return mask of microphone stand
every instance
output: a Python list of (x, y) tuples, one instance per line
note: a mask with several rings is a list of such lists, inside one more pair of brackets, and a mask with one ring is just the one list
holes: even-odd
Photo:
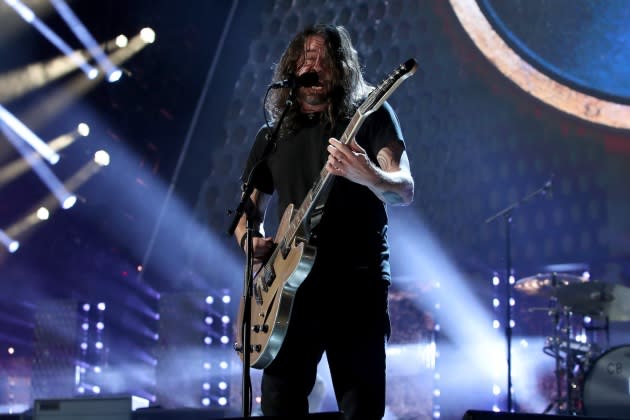
[(505, 330), (507, 346), (507, 413), (513, 412), (512, 385), (512, 357), (511, 353), (512, 345), (512, 316), (511, 311), (512, 289), (510, 281), (513, 269), (512, 265), (511, 238), (512, 217), (514, 210), (526, 202), (539, 195), (545, 195), (551, 190), (553, 176), (539, 189), (527, 195), (485, 220), (485, 223), (488, 224), (501, 217), (503, 217), (505, 223), (506, 241), (505, 247), (506, 257), (506, 325)]
[(251, 400), (251, 380), (250, 376), (251, 358), (251, 301), (253, 294), (253, 263), (254, 259), (253, 252), (254, 222), (249, 212), (245, 212), (245, 208), (254, 188), (251, 181), (259, 164), (268, 158), (275, 149), (279, 129), (289, 108), (293, 105), (294, 97), (294, 87), (292, 84), (282, 113), (272, 133), (267, 133), (267, 143), (261, 159), (253, 166), (248, 175), (247, 180), (242, 187), (243, 193), (237, 209), (233, 211), (234, 217), (227, 231), (228, 236), (233, 236), (236, 227), (244, 214), (246, 218), (246, 266), (244, 276), (242, 295), (242, 322), (240, 329), (242, 340), (242, 346), (235, 346), (236, 352), (243, 352), (242, 387), (242, 415), (246, 418), (251, 416), (252, 405)]

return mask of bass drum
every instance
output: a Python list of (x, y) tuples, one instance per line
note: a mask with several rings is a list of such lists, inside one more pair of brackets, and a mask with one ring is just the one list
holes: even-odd
[(625, 345), (612, 348), (601, 355), (592, 363), (586, 374), (583, 387), (583, 406), (585, 415), (599, 417), (630, 418), (630, 345)]

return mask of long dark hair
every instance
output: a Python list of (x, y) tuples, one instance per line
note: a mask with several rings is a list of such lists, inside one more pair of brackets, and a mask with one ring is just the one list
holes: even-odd
[[(365, 81), (362, 74), (357, 52), (353, 46), (348, 31), (342, 26), (337, 26), (326, 24), (317, 24), (308, 27), (296, 35), (289, 44), (275, 68), (273, 80), (285, 80), (295, 73), (297, 62), (304, 57), (307, 38), (314, 35), (320, 36), (325, 40), (328, 56), (332, 58), (332, 78), (331, 103), (324, 117), (332, 129), (340, 117), (350, 118), (360, 104), (361, 100), (367, 96), (372, 87)], [(271, 92), (266, 108), (274, 123), (278, 120), (285, 106), (288, 95), (288, 89), (278, 89)], [(300, 112), (299, 106), (295, 102), (292, 108), (288, 110), (280, 130), (280, 136), (292, 132), (296, 127)]]

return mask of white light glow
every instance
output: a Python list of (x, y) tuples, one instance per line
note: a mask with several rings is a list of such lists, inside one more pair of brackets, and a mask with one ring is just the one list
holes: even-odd
[(206, 397), (205, 396), (202, 400), (202, 405), (205, 406), (209, 406), (210, 404), (210, 399)]
[(115, 38), (115, 43), (119, 48), (123, 48), (127, 46), (128, 44), (128, 39), (125, 35), (121, 34)]
[(110, 157), (108, 153), (106, 151), (102, 150), (98, 150), (94, 155), (94, 160), (98, 165), (103, 166), (108, 166), (110, 163)]
[(19, 242), (13, 239), (7, 235), (4, 231), (0, 230), (0, 241), (7, 249), (10, 253), (12, 253), (16, 252), (19, 248)]
[(71, 195), (69, 196), (63, 200), (62, 204), (62, 208), (65, 209), (69, 209), (73, 207), (76, 204), (77, 198), (75, 195)]
[(98, 302), (97, 308), (102, 311), (104, 311), (106, 308), (106, 304), (104, 302), (100, 302), (99, 304)]
[(90, 128), (88, 124), (86, 123), (81, 123), (77, 125), (77, 130), (80, 135), (84, 137), (88, 136), (90, 132)]
[(14, 253), (19, 249), (20, 245), (21, 244), (17, 241), (13, 240), (14, 241), (11, 241), (8, 247), (8, 249), (10, 253)]
[(214, 302), (214, 298), (211, 296), (207, 296), (205, 301), (206, 301), (207, 304), (212, 304)]
[(140, 32), (140, 37), (145, 43), (149, 44), (154, 42), (156, 38), (156, 35), (153, 29), (146, 27), (148, 28), (143, 28)]
[(230, 317), (226, 315), (223, 315), (221, 319), (224, 324), (228, 324), (230, 321)]
[(108, 77), (108, 81), (112, 83), (117, 81), (121, 78), (122, 74), (122, 71), (120, 70), (116, 70), (111, 73), (110, 73)]
[(227, 304), (231, 302), (231, 297), (228, 295), (224, 295), (222, 299), (223, 303)]
[(227, 404), (227, 399), (225, 397), (221, 397), (217, 400), (219, 405), (224, 406)]
[(36, 214), (39, 220), (48, 220), (50, 216), (50, 213), (48, 209), (44, 207), (40, 207), (37, 211)]
[(220, 381), (218, 384), (219, 389), (224, 390), (228, 389), (227, 388), (227, 383), (223, 381)]

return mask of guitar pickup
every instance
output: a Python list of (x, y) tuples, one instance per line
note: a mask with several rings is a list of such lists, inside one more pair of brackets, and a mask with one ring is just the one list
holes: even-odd
[(265, 267), (263, 275), (263, 280), (264, 290), (267, 291), (267, 288), (272, 285), (276, 277), (275, 272), (273, 266), (269, 266), (269, 268)]

